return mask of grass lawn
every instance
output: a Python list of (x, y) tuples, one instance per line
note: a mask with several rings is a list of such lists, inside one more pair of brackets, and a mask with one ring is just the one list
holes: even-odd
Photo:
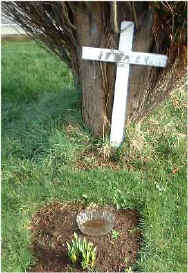
[(31, 41), (18, 42), (12, 41), (2, 41), (2, 48), (2, 272), (23, 272), (36, 260), (32, 257), (29, 247), (31, 239), (30, 223), (32, 215), (45, 204), (54, 201), (82, 200), (87, 197), (87, 201), (102, 204), (112, 204), (119, 208), (135, 208), (139, 210), (142, 219), (143, 243), (136, 263), (131, 269), (143, 272), (187, 272), (187, 247), (186, 174), (186, 101), (185, 90), (181, 89), (172, 93), (169, 99), (153, 112), (153, 114), (142, 123), (128, 125), (125, 144), (114, 154), (110, 153), (108, 139), (94, 139), (82, 122), (80, 108), (80, 91), (74, 89), (71, 74), (65, 65)]

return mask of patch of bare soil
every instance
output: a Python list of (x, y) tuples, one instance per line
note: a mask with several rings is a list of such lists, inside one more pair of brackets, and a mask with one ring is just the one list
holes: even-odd
[(37, 263), (29, 268), (28, 272), (83, 272), (83, 271), (80, 265), (73, 266), (70, 261), (67, 255), (67, 247), (66, 242), (71, 243), (75, 231), (81, 238), (85, 237), (89, 241), (93, 242), (96, 247), (97, 245), (97, 255), (95, 271), (100, 272), (113, 272), (111, 271), (119, 272), (123, 271), (132, 264), (135, 263), (140, 244), (141, 233), (138, 227), (139, 216), (137, 211), (129, 209), (125, 209), (117, 210), (112, 207), (106, 207), (115, 214), (116, 218), (115, 225), (113, 229), (117, 232), (118, 236), (114, 237), (112, 232), (104, 236), (98, 237), (83, 235), (78, 228), (76, 221), (76, 216), (81, 210), (85, 208), (83, 204), (75, 202), (65, 204), (56, 202), (48, 205), (46, 207), (42, 208), (33, 216), (31, 225), (32, 235), (32, 243), (31, 247), (33, 254), (37, 259)]

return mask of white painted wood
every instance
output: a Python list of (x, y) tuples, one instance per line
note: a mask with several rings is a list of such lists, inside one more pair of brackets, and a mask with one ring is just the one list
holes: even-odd
[[(125, 121), (126, 117), (127, 95), (128, 91), (129, 79), (129, 75), (130, 65), (125, 63), (123, 67), (118, 65), (117, 66), (116, 79), (115, 86), (114, 99), (112, 115), (110, 142), (112, 147), (119, 147), (122, 142), (124, 138)], [(124, 53), (128, 53), (130, 52), (132, 48), (134, 28), (134, 22), (125, 21), (121, 23), (121, 31), (119, 45), (119, 50), (123, 51)]]
[(123, 64), (132, 64), (150, 66), (161, 67), (165, 67), (167, 62), (167, 56), (158, 54), (151, 53), (131, 52), (132, 51), (126, 53), (121, 50), (106, 49), (100, 48), (83, 47), (82, 52), (82, 59), (89, 60), (95, 60), (109, 62), (114, 62)]
[(117, 62), (117, 68), (115, 85), (114, 100), (111, 129), (110, 140), (111, 146), (115, 147), (119, 147), (123, 140), (124, 136), (126, 115), (127, 97), (129, 82), (129, 74), (130, 64), (144, 65), (161, 67), (165, 67), (167, 63), (167, 57), (164, 55), (149, 53), (132, 52), (132, 48), (134, 29), (134, 22), (124, 21), (121, 24), (121, 29), (119, 45), (119, 50), (98, 48), (84, 47), (82, 49), (82, 58), (86, 60), (92, 60), (110, 62)]

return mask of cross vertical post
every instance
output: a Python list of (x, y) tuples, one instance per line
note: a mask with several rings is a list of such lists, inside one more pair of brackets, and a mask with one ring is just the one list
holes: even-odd
[[(129, 76), (130, 64), (127, 64), (117, 63), (117, 68), (115, 86), (114, 99), (112, 115), (111, 129), (110, 140), (111, 146), (117, 147), (122, 143), (124, 135), (125, 124), (126, 114), (127, 99), (129, 82)], [(119, 45), (119, 50), (120, 50), (126, 54), (130, 53), (132, 49), (133, 38), (134, 28), (134, 22), (124, 21), (121, 24), (121, 31)]]

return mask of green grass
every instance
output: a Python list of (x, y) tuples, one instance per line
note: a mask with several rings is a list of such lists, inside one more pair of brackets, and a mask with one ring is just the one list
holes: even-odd
[[(29, 248), (31, 239), (30, 226), (31, 217), (39, 208), (52, 201), (83, 200), (83, 196), (87, 196), (87, 201), (123, 207), (137, 208), (141, 215), (141, 225), (143, 232), (142, 247), (138, 257), (138, 263), (131, 269), (143, 272), (187, 272), (186, 233), (186, 141), (186, 129), (185, 90), (180, 90), (172, 93), (171, 97), (162, 105), (146, 120), (139, 124), (129, 124), (126, 140), (122, 147), (114, 154), (110, 153), (108, 140), (94, 139), (84, 127), (81, 119), (80, 106), (80, 92), (73, 88), (72, 77), (66, 66), (55, 57), (49, 54), (30, 41), (24, 42), (2, 42), (2, 240), (2, 272), (24, 272), (30, 264), (35, 262)], [(83, 170), (79, 169), (79, 157), (85, 151), (84, 161), (86, 166), (91, 166)], [(116, 169), (107, 168), (108, 164), (101, 168), (99, 164), (101, 160), (114, 164)]]

